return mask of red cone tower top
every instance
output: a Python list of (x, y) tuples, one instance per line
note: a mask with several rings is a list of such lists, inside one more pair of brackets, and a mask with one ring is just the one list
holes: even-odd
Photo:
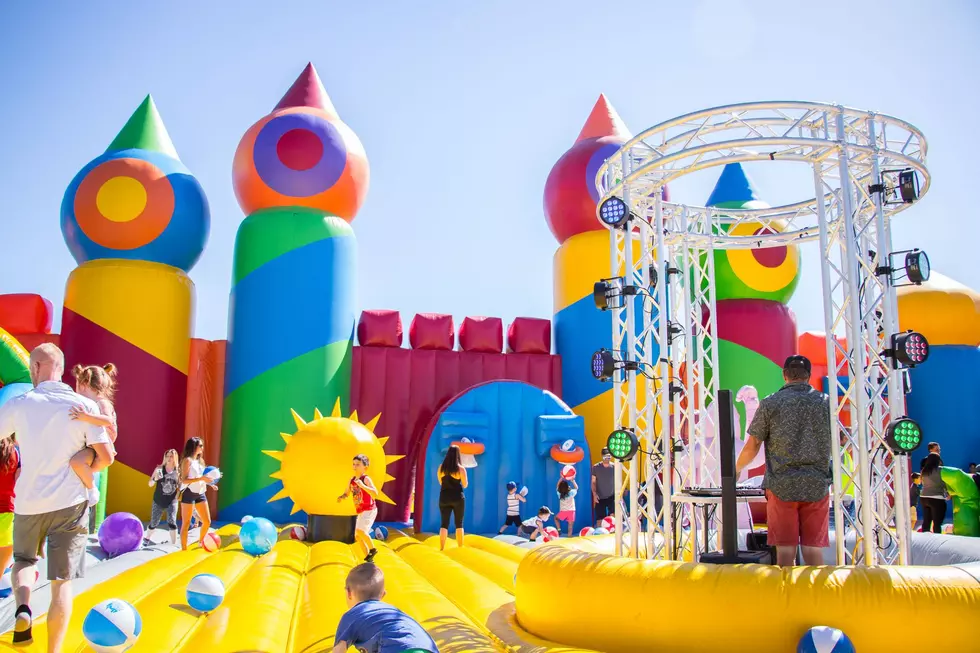
[(588, 139), (609, 136), (615, 136), (625, 141), (632, 139), (632, 134), (604, 94), (600, 95), (578, 137), (576, 143)]
[(322, 83), (311, 61), (278, 103), (274, 110), (303, 106), (316, 108), (322, 110), (332, 118), (339, 120), (339, 116)]

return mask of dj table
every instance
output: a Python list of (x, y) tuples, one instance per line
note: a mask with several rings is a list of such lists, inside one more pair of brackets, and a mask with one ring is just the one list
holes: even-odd
[[(715, 514), (722, 501), (720, 488), (690, 488), (672, 495), (671, 499), (673, 511), (672, 518), (674, 536), (673, 547), (673, 559), (682, 560), (682, 552), (678, 550), (677, 530), (685, 507), (690, 508), (691, 522), (692, 559), (698, 563), (703, 552), (711, 551), (710, 544), (712, 533), (720, 537), (720, 531), (711, 525), (715, 520)], [(736, 499), (739, 504), (739, 509), (744, 509), (748, 515), (750, 528), (754, 528), (748, 503), (766, 502), (765, 492), (760, 488), (747, 488), (739, 487), (736, 491)], [(716, 543), (716, 547), (720, 550), (720, 543)], [(703, 534), (703, 549), (701, 543)]]

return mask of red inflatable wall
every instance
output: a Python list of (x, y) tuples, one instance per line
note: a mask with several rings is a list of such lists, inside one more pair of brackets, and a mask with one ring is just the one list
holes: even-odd
[(390, 454), (405, 454), (406, 458), (392, 464), (387, 471), (396, 478), (385, 487), (385, 492), (396, 501), (396, 505), (381, 504), (379, 520), (407, 522), (410, 518), (411, 508), (410, 500), (415, 483), (415, 467), (418, 459), (420, 442), (429, 421), (442, 405), (463, 390), (478, 383), (500, 379), (513, 379), (527, 382), (561, 396), (561, 363), (559, 357), (546, 354), (502, 354), (424, 349), (406, 349), (387, 347), (354, 347), (351, 398), (352, 408), (357, 410), (361, 422), (380, 414), (380, 420), (375, 429), (377, 436), (390, 438), (384, 447)]

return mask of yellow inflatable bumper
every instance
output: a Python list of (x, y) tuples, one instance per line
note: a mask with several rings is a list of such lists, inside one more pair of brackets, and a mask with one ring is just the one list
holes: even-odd
[[(609, 653), (632, 653), (637, 651), (755, 653), (762, 651), (794, 651), (805, 630), (818, 624), (842, 629), (860, 653), (893, 653), (915, 645), (909, 638), (910, 626), (927, 623), (954, 625), (943, 629), (941, 648), (951, 651), (980, 651), (975, 625), (980, 614), (980, 581), (957, 567), (799, 567), (787, 569), (758, 565), (717, 566), (691, 563), (632, 560), (560, 546), (547, 546), (531, 550), (519, 565), (516, 594), (517, 618), (522, 627), (540, 637)], [(595, 596), (595, 604), (567, 601), (560, 610), (554, 609), (554, 596)]]

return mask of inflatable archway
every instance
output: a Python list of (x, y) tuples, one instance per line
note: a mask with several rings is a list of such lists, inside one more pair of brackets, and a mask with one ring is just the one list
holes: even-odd
[(440, 489), (436, 472), (449, 446), (460, 442), (475, 466), (468, 470), (469, 486), (465, 492), (466, 502), (465, 531), (475, 533), (495, 533), (504, 521), (506, 512), (506, 483), (511, 480), (528, 489), (521, 513), (525, 519), (545, 504), (557, 513), (558, 503), (556, 487), (562, 468), (567, 464), (574, 464), (581, 490), (576, 498), (577, 524), (586, 525), (592, 520), (590, 484), (590, 457), (584, 431), (584, 421), (554, 394), (526, 383), (515, 381), (493, 381), (470, 387), (446, 403), (430, 422), (420, 444), (421, 452), (416, 479), (415, 516), (415, 532), (435, 532), (440, 526), (438, 503)]
[(17, 339), (0, 327), (0, 383), (4, 387), (0, 389), (0, 405), (12, 398), (24, 393), (32, 387), (29, 369), (29, 354)]

